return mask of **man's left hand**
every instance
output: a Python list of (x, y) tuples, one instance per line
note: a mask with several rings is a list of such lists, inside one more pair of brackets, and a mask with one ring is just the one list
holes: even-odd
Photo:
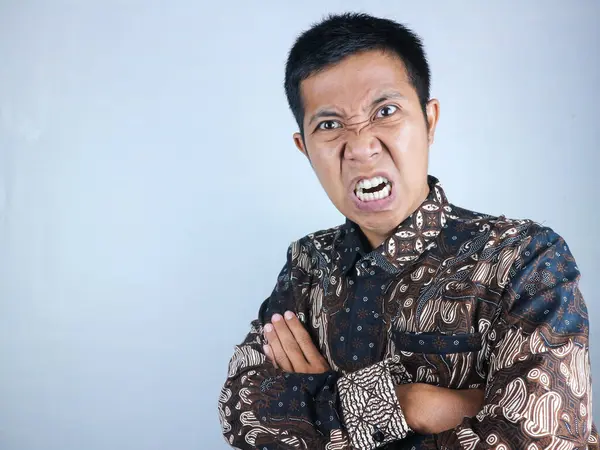
[(295, 314), (288, 310), (284, 315), (274, 314), (271, 319), (271, 323), (266, 324), (264, 328), (265, 334), (268, 344), (264, 346), (265, 355), (275, 366), (286, 372), (313, 374), (323, 373), (331, 369), (328, 364), (314, 344), (310, 336)]
[(436, 434), (457, 427), (463, 421), (464, 417), (474, 417), (484, 406), (484, 389), (453, 389), (420, 383), (408, 383), (396, 386), (396, 394), (407, 423), (412, 430), (419, 434)]

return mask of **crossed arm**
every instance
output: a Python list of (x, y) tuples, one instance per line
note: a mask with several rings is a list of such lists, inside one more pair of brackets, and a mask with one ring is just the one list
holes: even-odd
[[(473, 417), (483, 406), (484, 393), (482, 389), (473, 389), (455, 390), (419, 383), (408, 383), (395, 386), (396, 394), (407, 423), (414, 432), (421, 434), (439, 433), (445, 430), (453, 428), (460, 424), (464, 417)], [(264, 326), (264, 333), (268, 342), (263, 348), (265, 354), (274, 366), (285, 372), (309, 374), (321, 374), (330, 370), (328, 363), (320, 353), (302, 324), (293, 312), (287, 311), (284, 315), (274, 314), (270, 322)]]
[[(299, 261), (302, 249), (288, 250), (288, 261), (279, 276), (277, 285), (245, 339), (236, 349), (230, 362), (228, 376), (219, 398), (219, 411), (224, 435), (230, 445), (243, 449), (311, 449), (344, 450), (351, 448), (373, 449), (390, 442), (404, 440), (411, 431), (424, 435), (433, 448), (464, 449), (546, 448), (551, 449), (598, 448), (598, 436), (592, 421), (587, 309), (578, 288), (579, 270), (564, 241), (550, 229), (541, 228), (519, 249), (520, 255), (511, 268), (510, 280), (503, 295), (500, 315), (487, 334), (485, 356), (487, 375), (483, 408), (480, 391), (459, 391), (411, 382), (398, 356), (343, 376), (331, 370), (296, 317), (282, 318), (283, 314), (302, 306), (302, 280), (307, 280), (308, 272)], [(377, 390), (366, 389), (375, 381)]]

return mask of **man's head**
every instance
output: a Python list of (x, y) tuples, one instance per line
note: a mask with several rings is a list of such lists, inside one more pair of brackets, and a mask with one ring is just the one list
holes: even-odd
[(329, 17), (301, 35), (290, 52), (286, 68), (285, 88), (289, 103), (301, 132), (294, 135), (295, 144), (309, 159), (328, 196), (341, 213), (359, 225), (373, 245), (377, 245), (402, 221), (418, 207), (427, 194), (428, 149), (432, 142), (439, 112), (438, 101), (429, 99), (429, 67), (419, 38), (405, 27), (392, 21), (361, 14), (343, 14)]

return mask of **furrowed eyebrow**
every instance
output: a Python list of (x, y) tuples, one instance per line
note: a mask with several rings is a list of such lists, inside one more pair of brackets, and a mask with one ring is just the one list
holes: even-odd
[(373, 107), (380, 103), (390, 100), (395, 99), (405, 99), (406, 97), (399, 92), (397, 91), (391, 91), (383, 93), (380, 97), (379, 97), (372, 102), (370, 106)]
[(309, 125), (313, 123), (316, 120), (325, 117), (329, 117), (342, 118), (342, 115), (336, 112), (331, 110), (324, 109), (316, 112), (311, 118), (309, 122)]

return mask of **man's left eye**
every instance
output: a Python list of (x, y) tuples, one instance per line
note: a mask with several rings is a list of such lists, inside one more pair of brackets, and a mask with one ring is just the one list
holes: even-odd
[(393, 105), (385, 105), (387, 106), (383, 106), (377, 113), (376, 116), (377, 118), (386, 117), (393, 115), (398, 109), (399, 108)]

